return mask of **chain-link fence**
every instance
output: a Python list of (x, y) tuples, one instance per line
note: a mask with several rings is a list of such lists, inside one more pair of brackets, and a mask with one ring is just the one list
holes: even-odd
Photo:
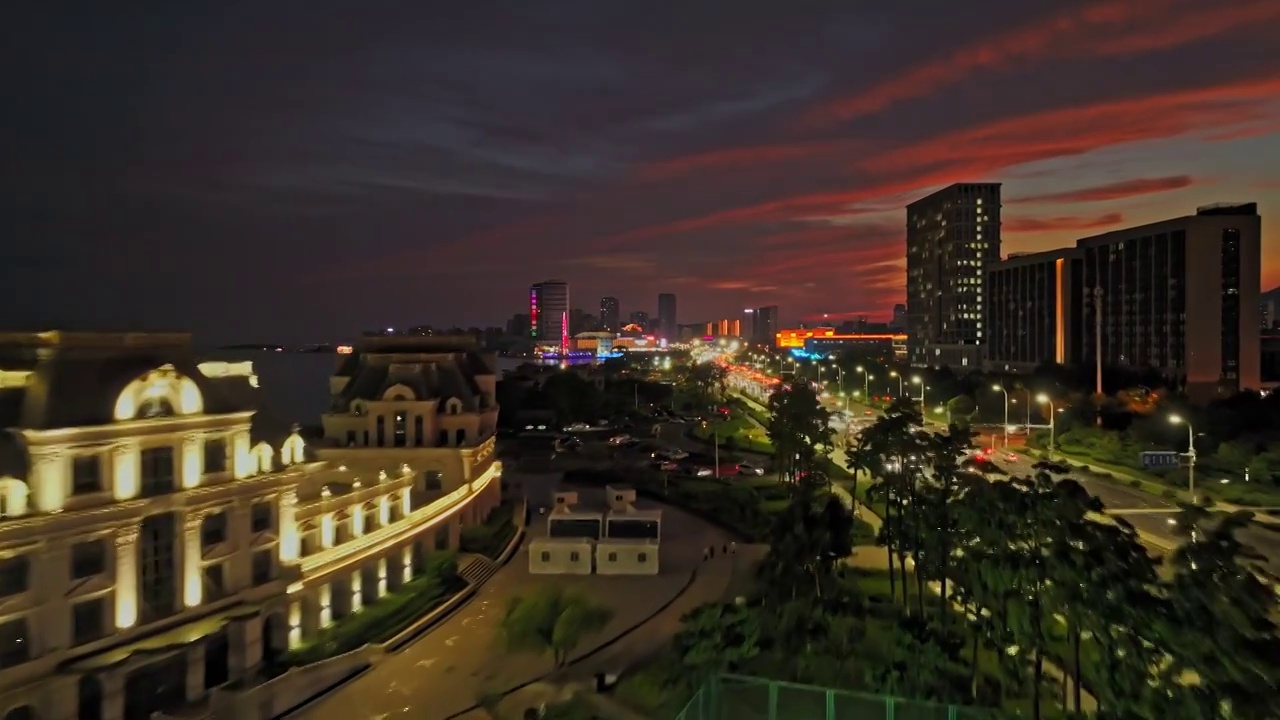
[(1001, 717), (995, 710), (910, 700), (732, 675), (721, 675), (706, 681), (675, 720), (997, 720)]

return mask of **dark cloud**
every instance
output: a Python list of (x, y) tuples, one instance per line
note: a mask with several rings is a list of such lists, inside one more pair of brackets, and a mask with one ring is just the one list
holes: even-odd
[[(7, 316), (14, 325), (185, 326), (213, 338), (329, 339), (369, 326), (427, 323), (497, 324), (522, 307), (527, 284), (547, 276), (566, 277), (585, 308), (607, 293), (631, 308), (653, 310), (655, 292), (676, 288), (687, 320), (777, 301), (785, 315), (885, 313), (901, 295), (902, 204), (948, 181), (1007, 178), (1006, 194), (1042, 203), (1034, 215), (1007, 214), (1012, 242), (1030, 245), (1138, 217), (1126, 206), (1103, 216), (1075, 204), (1142, 196), (1147, 203), (1192, 178), (1211, 178), (1225, 192), (1275, 188), (1273, 176), (1243, 176), (1232, 186), (1213, 158), (1237, 142), (1275, 149), (1280, 60), (1274, 51), (1280, 5), (1262, 0), (1108, 0), (1062, 6), (998, 0), (969, 6), (923, 0), (871, 7), (837, 0), (802, 0), (783, 11), (768, 2), (646, 3), (631, 2), (413, 3), (284, 0), (87, 6), (62, 17), (53, 5), (29, 4), (7, 24), (14, 36), (3, 72), (11, 99), (1, 187), (14, 241), (0, 253), (0, 281), (20, 301)], [(1151, 171), (1121, 163), (1095, 172), (1067, 161), (1141, 143), (1173, 143), (1185, 166)]]

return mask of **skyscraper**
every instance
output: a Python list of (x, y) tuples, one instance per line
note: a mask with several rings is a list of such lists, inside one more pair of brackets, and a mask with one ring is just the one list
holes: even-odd
[(896, 304), (893, 306), (892, 319), (890, 325), (891, 329), (898, 330), (904, 330), (907, 326), (907, 306), (904, 304)]
[(772, 346), (775, 341), (775, 337), (779, 329), (778, 317), (779, 311), (778, 306), (772, 305), (759, 308), (755, 311), (754, 329), (751, 337), (753, 342)]
[(542, 345), (559, 345), (562, 351), (566, 351), (569, 332), (569, 315), (570, 295), (568, 282), (559, 280), (548, 280), (530, 286), (530, 313), (531, 335)]
[(616, 297), (603, 297), (600, 301), (600, 323), (603, 330), (611, 332), (617, 332), (620, 328), (620, 303)]
[(1000, 260), (1001, 185), (997, 183), (961, 183), (942, 189), (907, 206), (907, 297), (908, 357), (912, 365), (948, 365), (956, 367), (976, 367), (981, 361), (981, 345), (984, 339), (983, 316), (983, 293), (986, 265)]
[(678, 337), (677, 312), (676, 295), (672, 293), (660, 293), (658, 297), (658, 336), (674, 342)]

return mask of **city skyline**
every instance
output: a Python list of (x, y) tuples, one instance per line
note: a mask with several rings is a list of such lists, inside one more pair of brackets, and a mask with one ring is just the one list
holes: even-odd
[[(18, 104), (5, 193), (18, 241), (0, 248), (0, 279), (17, 299), (7, 314), (10, 327), (179, 328), (211, 341), (316, 341), (380, 325), (498, 325), (524, 305), (530, 281), (562, 277), (580, 298), (617, 297), (623, 309), (654, 313), (657, 292), (678, 294), (681, 318), (736, 317), (742, 308), (779, 304), (789, 318), (887, 316), (905, 296), (905, 205), (951, 182), (1001, 182), (1004, 187), (1003, 254), (1068, 246), (1081, 237), (1172, 217), (1213, 201), (1257, 202), (1263, 218), (1263, 288), (1279, 285), (1280, 178), (1266, 160), (1280, 152), (1280, 57), (1267, 42), (1280, 28), (1280, 6), (1251, 0), (1223, 8), (1206, 2), (1115, 0), (1061, 8), (1000, 1), (975, 9), (931, 3), (905, 11), (817, 4), (784, 13), (736, 5), (732, 16), (646, 6), (643, 17), (589, 3), (520, 9), (522, 22), (496, 26), (485, 9), (421, 6), (363, 15), (336, 5), (306, 14), (254, 6), (254, 22), (242, 22), (233, 2), (201, 15), (186, 6), (133, 15), (91, 7), (83, 18), (30, 17), (9, 70)], [(92, 301), (67, 288), (95, 288)]]

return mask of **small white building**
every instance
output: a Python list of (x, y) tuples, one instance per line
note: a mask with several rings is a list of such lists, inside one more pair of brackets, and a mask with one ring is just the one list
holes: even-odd
[(596, 573), (602, 575), (657, 575), (659, 571), (659, 544), (657, 540), (635, 539), (618, 539), (605, 537), (601, 539), (595, 546), (596, 562)]
[(593, 541), (581, 538), (561, 538), (550, 537), (534, 539), (529, 544), (529, 573), (534, 574), (556, 574), (589, 575), (593, 569)]

